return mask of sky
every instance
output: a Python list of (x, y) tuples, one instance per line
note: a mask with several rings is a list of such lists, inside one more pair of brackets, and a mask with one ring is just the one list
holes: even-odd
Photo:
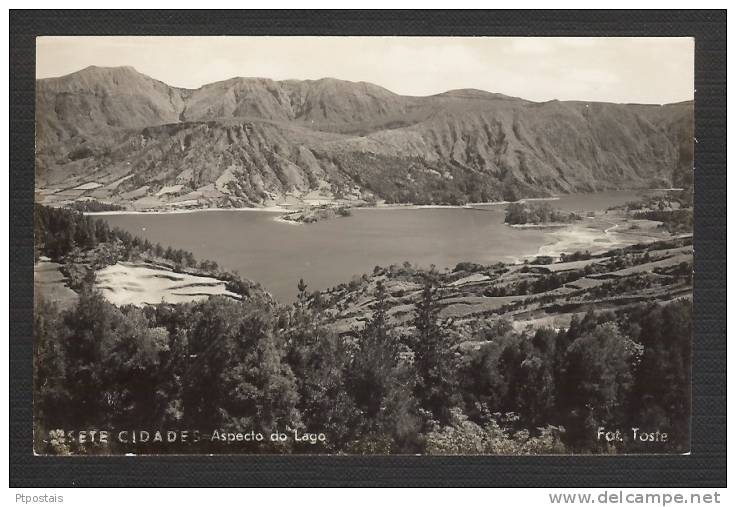
[(193, 88), (234, 77), (263, 77), (275, 79), (315, 79), (330, 77), (352, 81), (368, 81), (403, 95), (424, 96), (462, 88), (474, 88), (539, 101), (572, 100), (659, 104), (691, 100), (694, 92), (694, 43), (692, 38), (568, 38), (514, 37), (144, 37), (89, 37), (37, 37), (36, 78), (57, 77), (91, 66), (132, 66), (140, 72), (173, 86)]

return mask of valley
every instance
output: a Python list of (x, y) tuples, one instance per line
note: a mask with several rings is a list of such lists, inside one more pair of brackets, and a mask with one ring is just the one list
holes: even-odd
[[(94, 37), (37, 37), (35, 102), (19, 104), (35, 113), (33, 232), (34, 275), (33, 340), (21, 337), (33, 357), (33, 448), (35, 455), (446, 455), (684, 455), (692, 452), (692, 365), (694, 297), (694, 110), (692, 37), (643, 37), (638, 37)], [(653, 441), (601, 439), (602, 430), (641, 428), (641, 435), (669, 435)], [(701, 141), (712, 177), (714, 147)], [(135, 438), (86, 438), (102, 431)]]
[(90, 200), (138, 211), (285, 206), (307, 206), (314, 203), (359, 204), (380, 202), (453, 205), (606, 190), (690, 186), (692, 162), (692, 102), (662, 105), (616, 104), (554, 101), (539, 103), (478, 90), (456, 90), (427, 97), (404, 97), (372, 84), (326, 79), (311, 81), (275, 81), (257, 78), (235, 78), (190, 90), (177, 89), (126, 67), (90, 67), (70, 75), (37, 81), (36, 202), (57, 206)]

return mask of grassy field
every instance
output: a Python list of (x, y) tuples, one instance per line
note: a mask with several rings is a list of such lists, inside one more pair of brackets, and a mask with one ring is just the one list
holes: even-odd
[(598, 213), (579, 222), (550, 230), (548, 243), (540, 248), (537, 255), (557, 257), (563, 253), (570, 253), (578, 251), (586, 251), (595, 254), (640, 243), (647, 243), (671, 237), (666, 231), (658, 228), (659, 222), (648, 220), (639, 220), (631, 219), (625, 212), (618, 210)]
[(224, 295), (235, 298), (240, 298), (237, 294), (228, 291), (224, 281), (209, 277), (199, 276), (176, 272), (157, 265), (140, 263), (121, 262), (97, 271), (96, 286), (107, 300), (117, 305), (133, 304), (139, 306), (147, 304), (156, 304), (163, 301), (169, 303), (180, 303), (204, 299), (212, 295)]

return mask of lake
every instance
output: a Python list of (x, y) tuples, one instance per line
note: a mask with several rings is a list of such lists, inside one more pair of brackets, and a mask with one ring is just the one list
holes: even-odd
[[(225, 268), (236, 271), (243, 277), (256, 281), (282, 301), (294, 301), (298, 280), (303, 277), (311, 290), (325, 289), (372, 271), (376, 265), (400, 264), (406, 261), (425, 267), (451, 268), (461, 261), (484, 263), (511, 261), (534, 254), (548, 241), (548, 231), (515, 229), (503, 225), (504, 205), (483, 205), (476, 209), (452, 208), (372, 208), (354, 209), (352, 216), (305, 225), (294, 225), (275, 221), (279, 213), (253, 210), (238, 211), (230, 210), (169, 214), (102, 215), (112, 226), (116, 226), (156, 243), (192, 251), (196, 258), (213, 260)], [(571, 211), (602, 209), (636, 199), (635, 190), (591, 194), (568, 195), (550, 202), (554, 207)]]

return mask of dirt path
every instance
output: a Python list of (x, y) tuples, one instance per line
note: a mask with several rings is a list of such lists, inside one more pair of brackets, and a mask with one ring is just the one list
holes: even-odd
[(610, 224), (614, 224), (610, 227), (606, 228), (603, 232), (608, 235), (611, 233), (609, 232), (619, 227), (620, 225), (620, 223), (616, 223), (609, 221), (605, 220)]

